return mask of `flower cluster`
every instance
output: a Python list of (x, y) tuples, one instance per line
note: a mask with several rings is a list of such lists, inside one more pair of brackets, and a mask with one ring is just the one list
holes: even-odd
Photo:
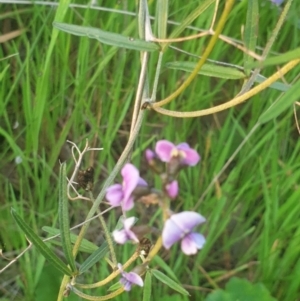
[[(149, 165), (155, 172), (160, 174), (162, 179), (165, 191), (170, 198), (174, 199), (177, 197), (179, 189), (178, 181), (176, 179), (177, 175), (182, 168), (189, 166), (194, 166), (199, 162), (200, 158), (199, 154), (186, 143), (181, 143), (176, 146), (172, 143), (166, 140), (162, 140), (157, 142), (155, 149), (155, 152), (149, 149), (146, 150), (145, 155), (147, 161)], [(163, 168), (160, 168), (162, 163), (166, 163), (165, 173)]]
[[(139, 238), (141, 235), (137, 233), (134, 225), (137, 220), (135, 217), (126, 217), (126, 213), (133, 208), (136, 200), (140, 200), (146, 204), (157, 204), (163, 209), (164, 215), (164, 225), (161, 231), (162, 244), (166, 249), (170, 249), (174, 244), (181, 241), (181, 251), (187, 255), (194, 255), (205, 243), (204, 235), (194, 232), (194, 228), (206, 221), (204, 217), (198, 213), (189, 211), (174, 213), (170, 210), (170, 200), (174, 200), (178, 196), (179, 188), (177, 177), (180, 171), (189, 166), (195, 166), (200, 160), (199, 154), (186, 143), (181, 143), (176, 145), (166, 140), (156, 142), (155, 151), (148, 149), (145, 152), (145, 157), (150, 169), (160, 176), (162, 183), (163, 191), (159, 191), (149, 187), (146, 181), (140, 177), (138, 169), (133, 165), (129, 163), (125, 164), (121, 171), (122, 179), (122, 184), (115, 184), (109, 187), (106, 192), (106, 198), (110, 205), (115, 207), (121, 206), (123, 214), (123, 228), (120, 230), (115, 230), (112, 234), (115, 241), (120, 244), (124, 244), (128, 241), (135, 243), (139, 243)], [(121, 282), (124, 286), (124, 290), (130, 290), (132, 284), (143, 285), (143, 281), (138, 273), (133, 272), (125, 273), (120, 266), (122, 277)]]

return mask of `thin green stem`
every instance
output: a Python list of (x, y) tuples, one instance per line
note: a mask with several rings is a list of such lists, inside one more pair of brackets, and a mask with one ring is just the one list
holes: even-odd
[[(136, 93), (135, 101), (132, 119), (131, 125), (130, 134), (131, 135), (134, 128), (137, 117), (138, 116), (141, 104), (141, 100), (143, 95), (144, 88), (147, 75), (147, 68), (149, 56), (149, 53), (145, 52), (141, 52), (141, 69), (139, 81)], [(140, 39), (145, 39), (146, 17), (148, 12), (147, 9), (147, 1), (143, 0), (140, 0), (139, 6), (138, 19), (138, 25), (139, 35)]]
[[(99, 220), (103, 229), (105, 238), (109, 248), (112, 261), (113, 265), (113, 267), (116, 267), (117, 265), (117, 261), (113, 243), (111, 235), (108, 229), (105, 221), (103, 217), (99, 208), (98, 207), (97, 212), (99, 215)], [(93, 192), (89, 191), (89, 195), (90, 199), (94, 202), (94, 198), (92, 193)]]
[[(112, 262), (113, 262), (114, 266), (118, 266), (116, 265), (118, 264), (115, 251), (113, 241), (112, 241), (110, 233), (107, 227), (104, 219), (102, 215), (99, 215), (99, 219), (103, 230), (104, 232), (105, 239), (108, 245)], [(97, 213), (101, 213), (99, 209), (98, 209)]]
[(144, 89), (147, 72), (147, 66), (149, 57), (149, 53), (147, 52), (143, 52), (142, 55), (142, 63), (139, 81), (137, 89), (135, 101), (134, 105), (134, 109), (132, 119), (131, 125), (130, 136), (131, 136), (135, 126), (138, 115), (139, 115), (142, 98)]
[(119, 295), (123, 292), (124, 292), (124, 288), (122, 287), (112, 293), (105, 296), (93, 296), (85, 294), (82, 292), (78, 290), (74, 287), (69, 288), (77, 295), (83, 298), (83, 299), (95, 301), (100, 301), (112, 299)]
[(162, 246), (162, 237), (160, 236), (151, 250), (148, 255), (145, 261), (146, 262), (150, 262), (153, 258), (160, 250)]
[(162, 62), (163, 52), (160, 52), (159, 55), (156, 70), (153, 86), (153, 88), (151, 98), (151, 102), (154, 102), (156, 100), (156, 96), (158, 84), (158, 82), (160, 74)]

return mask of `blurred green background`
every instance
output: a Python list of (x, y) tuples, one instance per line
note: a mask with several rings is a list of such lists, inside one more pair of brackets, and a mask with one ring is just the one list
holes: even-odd
[[(128, 140), (134, 100), (140, 69), (140, 55), (137, 51), (121, 49), (102, 44), (95, 40), (60, 32), (52, 48), (53, 22), (58, 7), (48, 2), (29, 4), (10, 4), (0, 1), (1, 42), (0, 50), (0, 247), (8, 260), (16, 257), (28, 243), (11, 216), (9, 208), (14, 207), (38, 234), (47, 237), (41, 229), (44, 225), (57, 227), (58, 193), (58, 174), (59, 162), (66, 161), (70, 173), (74, 166), (70, 146), (65, 140), (71, 140), (82, 149), (87, 138), (92, 147), (103, 147), (104, 151), (88, 153), (82, 167), (94, 166), (95, 170), (95, 196), (114, 166)], [(176, 144), (186, 141), (201, 154), (202, 160), (197, 166), (186, 170), (180, 175), (180, 195), (174, 207), (178, 210), (195, 210), (207, 218), (207, 223), (200, 230), (207, 238), (207, 245), (195, 256), (189, 257), (182, 254), (178, 245), (169, 252), (162, 250), (160, 255), (170, 266), (178, 279), (191, 295), (190, 300), (203, 300), (217, 286), (222, 288), (232, 276), (246, 278), (253, 283), (262, 282), (276, 299), (284, 301), (300, 300), (300, 243), (299, 138), (292, 106), (278, 117), (252, 131), (260, 115), (283, 93), (275, 89), (268, 88), (248, 101), (232, 109), (202, 118), (176, 119), (148, 111), (133, 151), (132, 162), (140, 168), (142, 176), (153, 186), (160, 185), (148, 170), (142, 152), (160, 139), (168, 139)], [(56, 300), (61, 277), (36, 250), (33, 248), (0, 275), (0, 300)], [(138, 38), (138, 26), (136, 18), (137, 4), (133, 1), (97, 1), (98, 7), (115, 9), (124, 13), (99, 10), (79, 1), (67, 10), (63, 22), (93, 27)], [(199, 110), (223, 103), (233, 98), (241, 89), (244, 80), (229, 80), (199, 75), (186, 90), (166, 108), (184, 111)], [(209, 37), (172, 44), (185, 52), (170, 48), (165, 52), (156, 100), (163, 99), (175, 90), (187, 76), (186, 72), (166, 68), (166, 64), (175, 61), (197, 62), (197, 56), (203, 53)], [(294, 1), (270, 55), (276, 55), (299, 47), (300, 34), (299, 1)], [(263, 0), (259, 1), (258, 55), (264, 48), (283, 8)], [(248, 1), (236, 1), (222, 34), (242, 42)], [(232, 45), (218, 41), (209, 59), (243, 67), (244, 54)], [(199, 6), (199, 1), (169, 1), (169, 19), (180, 23)], [(152, 300), (187, 300), (154, 279)], [(191, 24), (196, 29), (186, 29), (181, 36), (195, 34), (197, 29), (209, 29), (214, 9), (213, 4)], [(71, 226), (83, 221), (90, 207), (87, 202), (78, 201), (70, 203)], [(87, 283), (99, 280), (107, 275), (107, 268), (100, 265), (95, 266), (86, 277)], [(102, 234), (96, 222), (91, 224), (86, 238), (98, 245)], [(138, 207), (137, 214), (155, 225), (156, 209)], [(121, 295), (117, 300), (141, 300), (142, 290), (135, 287), (130, 293)], [(213, 185), (213, 179), (240, 145), (245, 142), (243, 147)], [(150, 55), (149, 68), (150, 88), (154, 77), (158, 54)], [(298, 78), (300, 70), (299, 66), (282, 78), (283, 83), (288, 84)], [(133, 246), (127, 245), (119, 250), (119, 262), (125, 261)], [(117, 220), (116, 213), (104, 216), (113, 230)], [(266, 77), (277, 71), (277, 66), (263, 68), (262, 73)], [(156, 1), (148, 1), (151, 16), (157, 15)], [(94, 295), (106, 295), (104, 288), (89, 292)], [(168, 35), (173, 32), (177, 25), (169, 23), (167, 29)], [(0, 257), (0, 269), (10, 262)], [(56, 254), (62, 256), (61, 247), (55, 247)], [(152, 20), (155, 35), (157, 31), (157, 22)], [(87, 256), (83, 254), (78, 257), (79, 263)], [(75, 295), (69, 300), (80, 300)]]

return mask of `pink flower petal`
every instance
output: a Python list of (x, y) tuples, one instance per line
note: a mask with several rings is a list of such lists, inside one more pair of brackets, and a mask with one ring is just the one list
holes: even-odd
[(134, 198), (133, 196), (129, 196), (128, 199), (121, 204), (122, 208), (124, 211), (128, 211), (132, 209), (134, 206)]
[(200, 224), (205, 222), (206, 220), (203, 216), (195, 212), (191, 211), (186, 211), (181, 213), (173, 214), (170, 218), (174, 224), (176, 224), (179, 229), (181, 229), (182, 232), (187, 233), (191, 232), (194, 227)]
[(127, 242), (128, 240), (127, 234), (125, 230), (114, 230), (112, 233), (112, 235), (115, 241), (119, 244), (125, 244), (126, 240)]
[(169, 219), (165, 222), (164, 227), (162, 233), (162, 239), (163, 245), (166, 249), (170, 249), (171, 246), (182, 238), (184, 234), (180, 228), (170, 219)]
[(139, 176), (139, 172), (135, 166), (129, 163), (125, 164), (121, 171), (122, 176), (123, 178), (123, 182), (124, 200), (123, 198), (124, 206), (130, 197), (133, 191), (136, 187), (138, 183), (140, 177)]
[(191, 149), (186, 149), (188, 150), (184, 150), (185, 156), (186, 157), (182, 160), (182, 164), (192, 166), (196, 165), (199, 162), (200, 158), (199, 154), (195, 150)]
[(106, 193), (106, 198), (112, 207), (113, 206), (120, 206), (124, 196), (122, 186), (121, 184), (115, 184), (107, 188)]
[(118, 267), (121, 272), (122, 276), (121, 280), (120, 278), (120, 283), (124, 286), (124, 290), (127, 291), (131, 290), (132, 285), (134, 284), (138, 285), (142, 287), (144, 285), (143, 282), (142, 278), (136, 273), (134, 272), (130, 272), (128, 273), (123, 271), (122, 265), (118, 263)]
[(139, 178), (138, 183), (137, 185), (140, 186), (148, 186), (147, 182), (142, 178)]
[(154, 159), (155, 159), (156, 155), (155, 154), (152, 150), (148, 149), (146, 149), (145, 153), (145, 157), (148, 163)]
[[(130, 240), (134, 241), (138, 243), (139, 241), (137, 237), (134, 232), (133, 233), (130, 229), (131, 226), (127, 228), (125, 227), (125, 223), (124, 225), (124, 229), (120, 230), (114, 230), (112, 234), (115, 241), (120, 244), (124, 244), (129, 240)], [(133, 223), (135, 219), (133, 216)], [(131, 219), (130, 217), (129, 219)], [(126, 223), (126, 220), (125, 221)]]
[(171, 158), (172, 151), (175, 147), (176, 148), (174, 144), (166, 140), (161, 140), (156, 143), (155, 151), (160, 160), (164, 162), (169, 162)]
[(123, 278), (119, 281), (124, 285), (124, 290), (126, 291), (130, 291), (133, 284), (134, 284), (138, 285), (142, 287), (143, 285), (143, 281), (141, 277), (137, 274), (133, 272), (128, 273), (124, 272), (122, 274)]
[(191, 149), (188, 143), (184, 142), (179, 144), (176, 146), (177, 149), (182, 150), (186, 150)]
[(138, 285), (142, 287), (143, 285), (143, 281), (141, 277), (137, 274), (133, 272), (129, 272), (128, 274), (127, 272), (126, 279), (129, 281), (134, 284)]
[(124, 229), (128, 230), (129, 229), (133, 226), (136, 220), (136, 218), (134, 217), (130, 217), (128, 218), (123, 221)]
[(175, 180), (170, 183), (166, 185), (166, 190), (169, 196), (169, 197), (173, 199), (177, 197), (179, 188), (178, 187), (178, 182)]
[(182, 160), (182, 164), (187, 165), (193, 166), (197, 164), (199, 162), (200, 158), (198, 152), (191, 148), (190, 147), (187, 143), (181, 143), (176, 146), (176, 148), (180, 151), (184, 153), (184, 157)]
[(125, 292), (126, 291), (130, 291), (131, 290), (132, 284), (131, 282), (127, 281), (127, 279), (123, 278), (122, 279), (121, 277), (120, 282), (124, 287)]
[(192, 240), (193, 240), (197, 247), (199, 249), (203, 248), (204, 245), (206, 241), (205, 237), (201, 234), (197, 233), (190, 233), (189, 235)]
[(203, 246), (205, 242), (205, 239), (203, 235), (196, 233), (190, 233), (182, 239), (181, 246), (182, 251), (187, 255), (193, 255), (197, 253), (198, 249), (201, 249)]

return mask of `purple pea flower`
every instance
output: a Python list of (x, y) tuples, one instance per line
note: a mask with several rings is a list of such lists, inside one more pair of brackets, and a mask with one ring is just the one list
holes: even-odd
[(181, 143), (176, 146), (172, 143), (166, 140), (161, 140), (157, 142), (156, 146), (155, 151), (160, 160), (164, 162), (170, 162), (172, 158), (177, 157), (179, 157), (181, 165), (186, 165), (193, 166), (197, 164), (199, 162), (200, 158), (199, 154), (186, 143)]
[(197, 253), (197, 250), (202, 248), (205, 242), (204, 235), (192, 232), (193, 228), (200, 224), (204, 223), (207, 220), (202, 216), (195, 212), (186, 211), (171, 215), (169, 219), (165, 223), (164, 228), (162, 234), (162, 238), (163, 244), (166, 249), (170, 249), (173, 244), (181, 240), (181, 248), (183, 252), (187, 255), (192, 255)]
[(156, 154), (150, 149), (146, 149), (145, 153), (145, 157), (149, 165), (150, 164), (151, 164), (156, 157)]
[(124, 290), (126, 291), (130, 291), (133, 284), (139, 285), (139, 286), (143, 287), (143, 281), (141, 277), (136, 273), (134, 272), (130, 272), (128, 273), (123, 271), (122, 266), (121, 264), (118, 264), (118, 267), (121, 272), (122, 276), (121, 280), (120, 278), (120, 283), (124, 286)]
[(123, 220), (124, 229), (120, 230), (114, 230), (112, 234), (115, 241), (120, 244), (124, 244), (126, 241), (131, 240), (132, 240), (138, 243), (139, 241), (137, 237), (134, 232), (130, 230), (133, 225), (134, 225), (135, 221), (135, 217), (131, 217)]
[(123, 184), (115, 184), (107, 188), (106, 193), (106, 198), (111, 206), (122, 206), (123, 211), (127, 211), (133, 208), (134, 204), (134, 198), (132, 194), (134, 190), (138, 185), (145, 186), (148, 184), (139, 176), (139, 172), (135, 166), (127, 162), (121, 170), (121, 174), (123, 178)]
[(178, 181), (176, 180), (171, 181), (173, 182), (168, 183), (165, 187), (166, 191), (168, 195), (171, 199), (175, 199), (177, 197), (179, 188), (178, 185)]

